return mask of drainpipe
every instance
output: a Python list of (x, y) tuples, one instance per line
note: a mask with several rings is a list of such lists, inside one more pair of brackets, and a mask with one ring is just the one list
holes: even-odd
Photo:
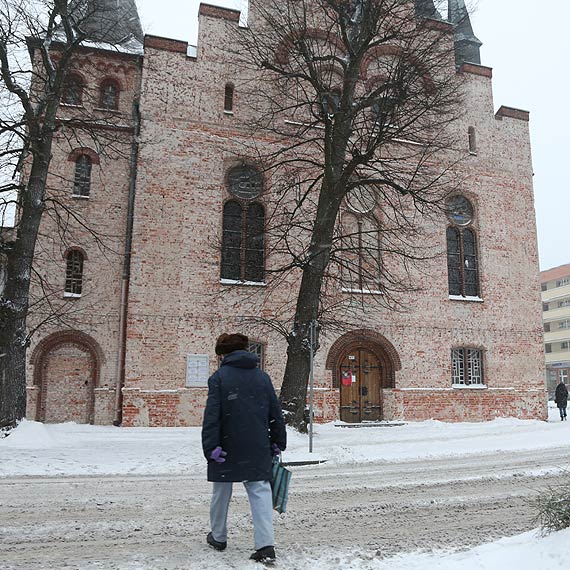
[[(133, 103), (132, 115), (134, 127), (133, 141), (131, 149), (130, 162), (130, 171), (127, 220), (122, 278), (121, 285), (119, 325), (119, 338), (116, 377), (116, 386), (113, 425), (118, 426), (122, 424), (123, 389), (125, 376), (126, 345), (127, 327), (128, 301), (131, 266), (131, 257), (135, 199), (141, 118), (140, 113), (139, 101), (137, 98)], [(140, 92), (140, 79), (139, 81), (139, 94)], [(139, 69), (141, 74), (143, 69)]]

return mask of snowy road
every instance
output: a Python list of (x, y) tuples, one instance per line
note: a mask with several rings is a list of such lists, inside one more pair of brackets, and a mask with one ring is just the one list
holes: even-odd
[[(557, 483), (556, 470), (570, 465), (569, 447), (396, 462), (357, 464), (328, 464), (295, 468), (288, 514), (275, 518), (280, 567), (305, 569), (313, 553), (338, 550), (340, 558), (346, 550), (362, 550), (364, 556), (378, 557), (421, 549), (468, 546), (506, 536), (518, 534), (536, 527), (528, 500), (536, 490)], [(38, 477), (0, 479), (0, 569), (5, 570), (71, 569), (144, 570), (255, 568), (255, 564), (246, 562), (252, 541), (246, 496), (237, 486), (230, 514), (229, 549), (221, 554), (204, 548), (208, 517), (209, 488), (201, 472), (195, 475)], [(350, 567), (337, 560), (339, 567)]]

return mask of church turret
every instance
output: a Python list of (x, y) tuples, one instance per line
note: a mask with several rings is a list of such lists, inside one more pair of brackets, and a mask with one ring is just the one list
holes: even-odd
[(415, 0), (415, 9), (416, 15), (424, 18), (441, 19), (441, 16), (434, 4), (434, 0)]
[(471, 63), (480, 64), (480, 48), (482, 43), (474, 34), (469, 15), (464, 0), (448, 0), (448, 21), (453, 24), (455, 29), (455, 40), (456, 62), (458, 66), (464, 63)]
[(144, 38), (135, 0), (79, 0), (81, 7), (82, 17), (77, 26), (87, 33), (88, 40), (116, 45), (131, 43), (134, 39), (142, 43)]

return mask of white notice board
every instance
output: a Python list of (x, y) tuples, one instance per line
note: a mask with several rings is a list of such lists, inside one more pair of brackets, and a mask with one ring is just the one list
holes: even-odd
[(207, 383), (209, 376), (209, 355), (192, 354), (188, 354), (187, 357), (186, 382), (186, 387), (207, 387)]

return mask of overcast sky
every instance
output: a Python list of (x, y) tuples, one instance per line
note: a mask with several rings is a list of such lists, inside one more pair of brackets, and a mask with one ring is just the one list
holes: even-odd
[[(472, 19), (475, 33), (483, 43), (482, 52), (482, 64), (493, 68), (493, 78), (495, 110), (502, 104), (531, 111), (531, 133), (533, 149), (535, 202), (537, 217), (541, 270), (570, 262), (570, 186), (567, 168), (570, 164), (570, 76), (568, 72), (570, 61), (570, 50), (567, 37), (570, 24), (570, 2), (566, 0), (546, 0), (544, 5), (533, 0), (478, 0)], [(145, 32), (196, 43), (199, 0), (136, 0)], [(206, 3), (237, 8), (244, 5), (246, 0), (210, 0)]]

